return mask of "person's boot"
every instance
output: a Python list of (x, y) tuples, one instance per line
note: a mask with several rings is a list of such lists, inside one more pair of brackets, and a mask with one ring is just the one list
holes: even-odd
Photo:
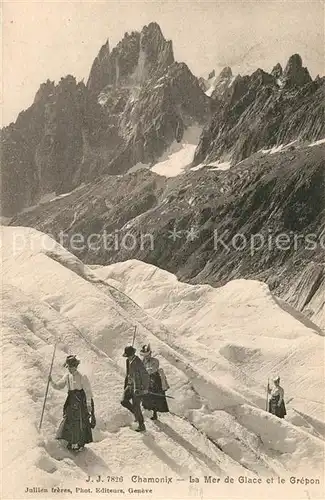
[(157, 420), (158, 418), (157, 413), (158, 412), (154, 410), (153, 413), (152, 418), (151, 416), (151, 420)]
[(140, 426), (136, 429), (135, 428), (136, 432), (142, 432), (146, 431), (146, 427), (145, 427), (144, 423), (138, 425)]

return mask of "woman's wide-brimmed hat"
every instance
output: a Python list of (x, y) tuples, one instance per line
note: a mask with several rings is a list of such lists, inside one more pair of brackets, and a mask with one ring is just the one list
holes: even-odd
[(145, 354), (151, 353), (151, 348), (149, 342), (147, 345), (143, 345), (140, 351), (140, 353)]
[(276, 376), (273, 380), (275, 382), (279, 382), (280, 380), (280, 376)]
[(76, 367), (80, 364), (80, 360), (74, 355), (68, 355), (64, 364), (64, 367)]

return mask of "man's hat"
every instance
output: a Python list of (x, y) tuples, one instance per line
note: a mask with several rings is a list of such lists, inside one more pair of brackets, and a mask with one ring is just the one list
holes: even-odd
[(140, 353), (147, 354), (147, 353), (151, 353), (151, 349), (150, 344), (146, 344), (148, 345), (143, 345), (140, 351)]
[(133, 355), (134, 353), (135, 355), (136, 349), (132, 346), (129, 346), (125, 347), (123, 355), (124, 357), (128, 357)]
[(67, 356), (64, 366), (65, 367), (77, 367), (79, 365), (80, 361), (80, 360), (77, 359), (75, 355), (71, 355)]
[(280, 381), (280, 376), (276, 376), (273, 380), (275, 382)]

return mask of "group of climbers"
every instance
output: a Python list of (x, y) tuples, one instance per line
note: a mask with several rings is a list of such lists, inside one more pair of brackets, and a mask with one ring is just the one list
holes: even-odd
[[(158, 413), (165, 413), (169, 411), (165, 393), (169, 388), (167, 380), (163, 370), (159, 365), (159, 360), (152, 355), (150, 344), (142, 346), (140, 353), (142, 360), (136, 354), (136, 349), (132, 346), (126, 346), (123, 355), (126, 359), (126, 373), (123, 396), (121, 405), (132, 413), (139, 426), (134, 430), (141, 432), (146, 430), (141, 405), (144, 409), (152, 411), (151, 420), (158, 420)], [(64, 366), (69, 370), (60, 381), (55, 383), (50, 375), (49, 380), (54, 388), (61, 389), (68, 386), (68, 394), (63, 409), (63, 419), (59, 427), (56, 438), (66, 440), (68, 449), (75, 451), (81, 451), (85, 444), (92, 442), (92, 430), (96, 424), (93, 396), (88, 378), (78, 371), (79, 360), (74, 356), (70, 355), (66, 359)], [(284, 391), (280, 384), (280, 376), (273, 379), (274, 387), (267, 386), (267, 391), (271, 395), (267, 410), (281, 419), (287, 415), (284, 400)]]
[[(121, 404), (133, 414), (138, 426), (136, 431), (146, 431), (141, 406), (145, 409), (152, 411), (152, 420), (157, 420), (158, 413), (169, 412), (165, 392), (169, 387), (163, 369), (159, 367), (159, 360), (152, 356), (150, 345), (143, 345), (140, 353), (143, 359), (142, 361), (136, 354), (136, 349), (132, 346), (126, 347), (123, 354), (126, 358), (126, 373), (123, 396)], [(73, 354), (66, 358), (64, 366), (69, 370), (59, 382), (55, 383), (50, 375), (49, 381), (55, 389), (68, 388), (68, 394), (63, 409), (63, 417), (55, 438), (66, 440), (68, 449), (75, 451), (81, 451), (87, 443), (92, 442), (92, 430), (96, 424), (93, 395), (88, 377), (78, 371), (79, 360)]]

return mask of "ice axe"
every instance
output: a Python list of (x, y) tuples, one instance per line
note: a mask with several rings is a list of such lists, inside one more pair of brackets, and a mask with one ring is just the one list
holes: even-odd
[[(137, 326), (135, 326), (134, 329), (132, 343), (132, 347), (134, 347), (134, 345), (136, 333)], [(127, 375), (128, 377), (129, 367), (129, 361), (127, 358), (126, 363), (126, 369)], [(129, 387), (126, 387), (123, 392), (124, 395), (125, 393), (128, 388)]]
[(50, 380), (53, 366), (55, 355), (57, 343), (57, 339), (55, 342), (53, 354), (49, 372), (46, 390), (44, 398), (43, 407), (38, 430), (40, 431), (41, 429), (44, 413), (45, 409), (46, 401), (48, 393)]
[(133, 338), (132, 343), (132, 347), (134, 347), (134, 345), (136, 333), (137, 326), (135, 326), (134, 329)]
[(147, 394), (160, 397), (167, 397), (165, 398), (175, 399), (174, 397), (163, 394), (154, 393), (152, 392), (148, 392)]
[(266, 406), (265, 411), (268, 411), (268, 403), (269, 387), (269, 377), (268, 379), (266, 393)]

